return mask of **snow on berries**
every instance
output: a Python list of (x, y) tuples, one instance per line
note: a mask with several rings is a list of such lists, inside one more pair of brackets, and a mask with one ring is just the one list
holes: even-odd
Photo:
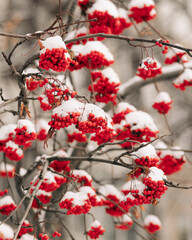
[(0, 213), (3, 215), (8, 215), (17, 207), (14, 201), (11, 196), (2, 196), (4, 197), (0, 198)]
[(25, 220), (23, 223), (19, 232), (18, 235), (19, 238), (23, 235), (27, 233), (33, 232), (33, 228), (29, 226), (31, 225), (28, 220)]
[(110, 184), (105, 184), (107, 185), (100, 186), (100, 189), (99, 187), (98, 191), (103, 197), (104, 195), (103, 204), (107, 206), (106, 211), (109, 215), (118, 217), (123, 215), (124, 214), (124, 210), (123, 212), (120, 207), (121, 207), (126, 211), (129, 209), (125, 209), (120, 203), (123, 199), (123, 194), (114, 186)]
[(57, 72), (63, 72), (67, 69), (68, 69), (70, 64), (75, 64), (74, 60), (72, 60), (69, 54), (65, 44), (60, 36), (53, 36), (55, 37), (50, 37), (48, 38), (44, 41), (40, 40), (40, 45), (42, 48), (40, 52), (40, 54), (39, 67), (43, 69), (47, 70), (51, 69)]
[(143, 59), (138, 68), (137, 71), (136, 75), (139, 76), (145, 80), (148, 78), (152, 78), (157, 76), (158, 75), (162, 73), (161, 65), (158, 61), (151, 57), (147, 57), (149, 58)]
[(100, 68), (106, 66), (106, 67), (109, 66), (114, 63), (114, 58), (113, 56), (107, 47), (102, 43), (98, 41), (87, 41), (85, 45), (80, 44), (78, 45), (73, 45), (71, 49), (74, 52), (75, 56), (75, 61), (79, 64), (77, 65), (70, 65), (69, 70), (74, 71), (72, 70), (77, 70), (82, 68), (85, 67), (89, 69), (93, 69)]
[(73, 124), (75, 125), (78, 123), (79, 119), (79, 117), (82, 113), (84, 108), (84, 104), (74, 99), (71, 99), (67, 101), (64, 101), (57, 107), (53, 109), (52, 118), (49, 122), (48, 124), (53, 128), (59, 130), (60, 128), (64, 128), (69, 126)]
[[(134, 161), (135, 161), (136, 165), (140, 165), (146, 167), (156, 167), (158, 166), (159, 158), (156, 153), (155, 148), (150, 144), (149, 144), (145, 146), (140, 148), (140, 149), (135, 152), (132, 153)], [(140, 173), (145, 172), (145, 170), (141, 168), (140, 168), (133, 174), (136, 176), (140, 175)]]
[(90, 229), (87, 231), (87, 235), (92, 239), (97, 239), (101, 236), (99, 235), (104, 235), (102, 234), (106, 231), (105, 230), (102, 226), (100, 222), (98, 220), (94, 220), (96, 221), (92, 222)]
[(4, 223), (1, 223), (0, 226), (0, 239), (2, 240), (6, 240), (4, 239), (9, 240), (10, 240), (14, 238), (14, 232), (12, 228), (12, 226), (11, 228), (8, 224)]
[(96, 101), (99, 102), (103, 102), (107, 104), (107, 103), (111, 101), (114, 104), (116, 104), (116, 95), (118, 92), (119, 88), (118, 88), (121, 83), (119, 78), (118, 76), (112, 68), (109, 67), (99, 71), (95, 71), (91, 73), (91, 77), (93, 82), (88, 88), (89, 91), (94, 92), (94, 96)]
[(94, 190), (92, 187), (88, 186), (83, 186), (78, 189), (81, 192), (83, 192), (87, 194), (91, 203), (91, 205), (95, 207), (96, 206), (102, 206), (103, 204), (103, 199), (99, 196), (96, 194), (95, 188)]
[(32, 204), (32, 208), (41, 208), (43, 204), (46, 204), (50, 202), (52, 198), (52, 193), (50, 192), (48, 192), (44, 190), (38, 189), (37, 193), (36, 194), (36, 199), (35, 197)]
[(122, 120), (125, 120), (125, 115), (129, 114), (131, 112), (137, 111), (135, 107), (132, 105), (126, 102), (119, 102), (116, 106), (114, 110), (114, 116), (112, 118), (114, 123), (116, 124), (119, 123), (117, 124), (121, 123)]
[(5, 144), (9, 141), (14, 139), (15, 135), (15, 131), (14, 131), (16, 127), (16, 124), (9, 124), (2, 126), (0, 129), (0, 151), (3, 151), (3, 149), (5, 146)]
[(40, 141), (44, 141), (46, 138), (49, 128), (48, 122), (46, 120), (42, 119), (38, 119), (36, 122), (35, 127), (37, 135), (37, 139)]
[(91, 203), (87, 194), (83, 192), (77, 192), (67, 191), (64, 196), (61, 200), (59, 204), (60, 208), (65, 209), (67, 209), (67, 215), (76, 214), (74, 215), (84, 214), (88, 213), (91, 208)]
[(122, 230), (128, 230), (132, 227), (133, 223), (133, 221), (131, 217), (131, 216), (130, 212), (129, 214), (125, 214), (120, 217), (119, 221), (115, 223), (115, 228)]
[[(59, 161), (55, 160), (51, 162), (49, 166), (49, 168), (50, 168), (57, 172), (62, 173), (70, 172), (70, 165), (69, 167), (70, 161)], [(64, 150), (60, 150), (56, 152), (52, 155), (50, 156), (53, 157), (68, 157), (68, 155)]]
[(74, 169), (72, 172), (72, 178), (74, 181), (78, 181), (76, 182), (81, 184), (81, 186), (90, 186), (91, 188), (92, 184), (92, 178), (90, 174), (89, 174), (84, 170)]
[[(128, 14), (126, 10), (122, 9), (118, 9), (111, 1), (107, 0), (97, 0), (91, 7), (87, 9), (88, 18), (89, 20), (94, 19), (98, 19), (95, 21), (91, 21), (90, 24), (90, 33), (99, 33), (114, 34), (118, 34), (122, 33), (123, 30), (131, 26), (132, 24), (128, 18)], [(98, 38), (98, 40), (102, 40), (102, 38)]]
[(177, 62), (180, 63), (184, 63), (188, 62), (187, 53), (179, 49), (173, 49), (166, 54), (165, 62), (164, 60), (165, 64), (172, 64)]
[(153, 108), (157, 109), (157, 111), (161, 114), (167, 114), (169, 110), (170, 110), (172, 106), (171, 105), (173, 101), (171, 99), (168, 93), (166, 92), (159, 92), (155, 99), (153, 106)]
[(184, 69), (184, 71), (177, 79), (173, 81), (173, 84), (175, 88), (179, 88), (180, 90), (184, 91), (186, 87), (191, 86), (192, 86), (192, 70), (190, 69)]
[(19, 149), (19, 145), (14, 143), (14, 142), (10, 140), (11, 141), (9, 141), (6, 143), (4, 149), (3, 147), (3, 152), (4, 152), (6, 157), (13, 161), (20, 161), (24, 156), (23, 151), (20, 147)]
[(168, 147), (166, 144), (162, 142), (158, 142), (155, 146), (158, 150), (157, 149), (157, 153), (161, 160), (158, 167), (163, 170), (166, 175), (169, 175), (179, 171), (182, 169), (183, 165), (186, 161), (185, 154), (181, 149), (179, 146), (175, 146), (170, 149)]
[[(117, 124), (117, 128), (116, 130), (118, 135), (117, 138), (119, 140), (123, 140), (127, 138), (131, 140), (142, 142), (149, 142), (152, 138), (156, 137), (158, 132), (159, 132), (151, 116), (148, 114), (142, 111), (136, 111), (134, 112), (130, 112), (129, 114), (125, 115), (125, 121), (123, 121), (122, 126)], [(131, 144), (136, 144), (133, 142), (129, 142), (121, 144), (122, 147), (129, 147), (133, 145)]]
[(15, 130), (16, 134), (15, 136), (15, 140), (14, 140), (16, 144), (21, 145), (25, 145), (26, 142), (33, 140), (35, 140), (37, 135), (35, 131), (34, 124), (30, 121), (26, 119), (21, 119), (19, 120), (18, 121), (17, 126)]
[(161, 222), (159, 218), (157, 216), (153, 215), (147, 215), (144, 219), (144, 228), (146, 228), (150, 233), (154, 233), (158, 231), (159, 229), (160, 231), (161, 226)]
[(129, 17), (134, 19), (135, 22), (138, 23), (145, 21), (148, 21), (154, 19), (156, 16), (155, 4), (153, 0), (131, 0), (131, 1), (128, 5), (129, 13)]
[(156, 199), (157, 198), (161, 198), (161, 197), (165, 192), (168, 189), (166, 188), (164, 180), (166, 180), (167, 179), (163, 171), (162, 170), (155, 167), (151, 167), (150, 169), (149, 167), (149, 172), (147, 176), (144, 178), (143, 182), (147, 187), (148, 188), (144, 189), (143, 193), (149, 202), (150, 201), (152, 202), (150, 203), (155, 203)]

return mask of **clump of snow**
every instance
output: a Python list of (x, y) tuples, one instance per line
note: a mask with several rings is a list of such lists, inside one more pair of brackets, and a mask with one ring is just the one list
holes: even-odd
[(13, 150), (18, 156), (22, 156), (23, 155), (23, 151), (20, 147), (19, 149), (19, 145), (14, 143), (14, 142), (10, 140), (11, 141), (9, 141), (6, 143), (5, 148), (9, 148), (8, 147), (12, 148), (12, 152)]
[(110, 184), (108, 184), (101, 186), (98, 190), (98, 192), (104, 196), (113, 195), (115, 195), (119, 200), (123, 198), (123, 194), (114, 186)]
[(17, 127), (21, 129), (21, 128), (25, 126), (27, 128), (27, 132), (31, 133), (32, 132), (36, 133), (35, 132), (34, 124), (29, 120), (27, 119), (20, 119), (19, 121), (18, 119)]
[(92, 181), (92, 178), (90, 174), (89, 174), (84, 170), (74, 169), (76, 170), (73, 170), (72, 174), (76, 177), (82, 178), (80, 177), (85, 177), (90, 181)]
[(160, 92), (159, 92), (155, 99), (156, 104), (157, 103), (159, 103), (163, 102), (168, 103), (172, 101), (168, 93), (166, 92), (162, 92), (164, 91)]
[(17, 125), (15, 124), (7, 124), (9, 125), (5, 125), (0, 128), (0, 141), (3, 140), (7, 139), (8, 138), (10, 133), (15, 133), (14, 129), (15, 129)]
[(62, 48), (66, 49), (66, 46), (64, 42), (60, 36), (55, 36), (51, 37), (48, 37), (46, 40), (42, 41), (41, 39), (41, 44), (43, 45), (44, 49), (42, 49), (40, 53), (44, 53), (46, 50), (47, 49), (52, 50), (54, 48)]
[(92, 222), (91, 227), (98, 228), (98, 227), (102, 225), (101, 224), (98, 220), (94, 220), (96, 221)]
[(38, 189), (37, 194), (36, 192), (36, 196), (38, 196), (42, 195), (50, 197), (52, 196), (51, 192), (43, 191), (45, 190)]
[(61, 105), (53, 109), (53, 115), (56, 114), (61, 117), (67, 116), (70, 113), (74, 112), (78, 112), (82, 114), (83, 111), (85, 107), (85, 104), (78, 101), (74, 99), (70, 99), (67, 101), (63, 101)]
[(43, 129), (45, 129), (48, 133), (49, 127), (48, 122), (46, 120), (42, 119), (38, 119), (35, 126), (37, 133), (41, 131)]
[(118, 11), (116, 7), (111, 1), (107, 0), (97, 0), (92, 6), (92, 7), (87, 10), (87, 13), (92, 15), (96, 11), (98, 11), (104, 13), (106, 12), (113, 17), (116, 18), (118, 17)]
[(153, 5), (154, 7), (155, 4), (153, 0), (130, 0), (132, 1), (128, 4), (128, 8), (136, 7), (141, 8), (143, 8), (147, 6), (147, 7)]
[(140, 181), (136, 179), (132, 180), (131, 180), (127, 182), (122, 186), (121, 190), (123, 191), (128, 190), (128, 191), (135, 190), (139, 190), (139, 192), (141, 195), (146, 186)]
[(162, 170), (155, 167), (151, 167), (150, 169), (149, 167), (149, 175), (148, 173), (147, 177), (153, 179), (151, 180), (156, 182), (159, 181), (167, 180), (167, 178), (163, 171)]
[(75, 193), (71, 191), (70, 191), (66, 192), (66, 193), (62, 199), (61, 202), (66, 200), (66, 199), (70, 200), (68, 199), (73, 199), (72, 202), (73, 206), (79, 205), (77, 206), (82, 206), (84, 205), (86, 200), (90, 200), (89, 199), (86, 193), (82, 192), (77, 192)]
[(54, 175), (51, 171), (47, 171), (46, 173), (43, 181), (49, 184), (53, 183), (57, 183), (54, 177)]
[(120, 83), (120, 81), (119, 77), (115, 71), (112, 69), (114, 68), (108, 67), (106, 68), (105, 69), (100, 71), (105, 78), (108, 78), (108, 80), (111, 84), (113, 82), (116, 83)]
[(8, 164), (4, 165), (6, 164), (3, 162), (1, 162), (0, 165), (0, 171), (6, 172), (7, 171), (8, 172), (16, 170), (14, 169), (16, 168), (12, 165)]
[[(138, 151), (134, 152), (133, 153), (133, 158), (138, 158), (147, 157), (147, 156), (151, 158), (158, 158), (158, 156), (157, 156), (155, 148), (150, 144), (149, 144), (145, 146), (140, 148)], [(145, 144), (144, 142), (143, 144)]]
[(14, 235), (14, 232), (12, 228), (8, 225), (4, 223), (1, 223), (0, 221), (0, 233), (1, 239), (7, 239), (5, 240), (13, 239)]
[(144, 68), (142, 69), (148, 70), (149, 69), (148, 66), (145, 65), (145, 62), (149, 63), (147, 64), (152, 64), (156, 63), (158, 65), (155, 67), (153, 67), (153, 70), (161, 68), (161, 64), (155, 59), (150, 57), (143, 59), (141, 63), (140, 64), (139, 68)]
[(90, 103), (86, 103), (82, 113), (82, 116), (80, 117), (80, 121), (87, 121), (87, 119), (90, 113), (92, 113), (96, 116), (94, 117), (101, 117), (105, 119), (105, 113), (102, 109), (95, 105)]
[(125, 116), (125, 118), (126, 124), (131, 125), (131, 130), (142, 129), (146, 128), (147, 127), (151, 130), (155, 132), (158, 131), (158, 130), (151, 116), (148, 114), (142, 111), (137, 111), (135, 112), (131, 112)]
[(183, 73), (175, 80), (172, 82), (177, 85), (178, 84), (180, 84), (184, 82), (184, 80), (192, 82), (192, 70), (190, 69), (185, 69)]
[(80, 190), (78, 191), (83, 192), (87, 194), (91, 194), (89, 195), (92, 196), (96, 195), (96, 192), (93, 190), (94, 189), (89, 186), (83, 186), (78, 189)]
[(36, 74), (40, 72), (37, 68), (29, 67), (30, 68), (26, 68), (23, 72), (23, 74), (27, 75), (28, 74)]
[(113, 56), (109, 50), (102, 42), (98, 41), (87, 41), (85, 45), (80, 45), (82, 44), (77, 45), (73, 45), (71, 49), (75, 54), (76, 56), (80, 54), (85, 55), (89, 54), (93, 51), (96, 51), (102, 53), (108, 61), (114, 61), (114, 57)]
[(25, 234), (23, 234), (20, 239), (21, 240), (37, 240), (37, 238), (33, 235), (31, 235), (27, 233)]
[(147, 226), (151, 224), (149, 223), (153, 223), (155, 225), (161, 226), (161, 222), (159, 218), (157, 216), (153, 215), (147, 215), (144, 219), (144, 225)]
[(11, 196), (5, 196), (1, 198), (0, 201), (0, 206), (12, 204), (16, 205), (15, 204), (15, 203)]
[(121, 102), (119, 103), (118, 103), (116, 108), (115, 109), (115, 114), (117, 114), (123, 111), (127, 111), (125, 110), (130, 109), (132, 111), (137, 111), (137, 109), (132, 105), (126, 102)]

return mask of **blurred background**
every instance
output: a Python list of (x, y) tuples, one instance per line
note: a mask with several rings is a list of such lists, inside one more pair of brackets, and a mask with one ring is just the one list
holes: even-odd
[[(58, 11), (58, 1), (48, 0), (0, 0), (0, 32), (20, 34), (32, 33), (41, 30), (45, 29), (52, 24)], [(161, 219), (162, 225), (162, 230), (157, 233), (157, 237), (161, 240), (192, 240), (192, 189), (185, 190), (169, 188), (169, 189), (156, 206), (146, 206), (146, 211), (142, 214), (151, 213), (157, 215)], [(192, 28), (192, 7), (191, 0), (162, 0), (160, 1), (155, 1), (156, 5), (157, 17), (150, 22), (156, 29), (172, 43), (176, 43), (186, 47), (192, 48), (192, 36), (191, 32)], [(184, 92), (174, 88), (172, 84), (174, 78), (170, 77), (158, 83), (160, 90), (168, 92), (173, 100), (173, 107), (167, 117), (169, 124), (174, 135), (174, 144), (179, 146), (183, 149), (192, 149), (192, 90), (189, 86)], [(137, 68), (142, 58), (142, 53), (140, 48), (135, 48), (130, 46), (125, 42), (107, 39), (103, 42), (109, 47), (115, 58), (115, 62), (112, 66), (119, 76), (122, 83), (128, 82), (135, 74)], [(164, 118), (153, 109), (152, 105), (157, 94), (154, 84), (147, 84), (146, 86), (136, 88), (132, 91), (127, 93), (125, 99), (139, 110), (145, 111), (151, 115), (160, 131), (160, 135), (169, 134)], [(137, 231), (148, 239), (145, 232), (135, 225), (132, 229), (126, 232), (122, 232), (113, 228), (113, 222), (110, 216), (104, 214), (104, 207), (101, 211), (96, 208), (93, 212), (106, 229), (106, 234), (99, 239), (112, 239), (131, 240), (137, 240), (142, 238), (135, 233)], [(18, 96), (19, 90), (17, 83), (17, 79), (13, 77), (9, 68), (2, 56), (0, 56), (0, 86), (3, 90), (3, 94), (4, 98), (12, 98)], [(113, 176), (116, 180), (116, 186), (121, 187), (126, 178), (127, 170), (116, 167), (110, 167), (98, 163), (94, 168), (93, 175), (99, 180), (104, 179), (102, 183), (108, 183)], [(13, 56), (12, 60), (16, 68), (20, 68), (28, 58), (39, 52), (38, 51), (37, 40), (30, 40), (18, 47)], [(192, 157), (191, 153), (186, 153), (187, 161), (181, 172), (172, 175), (167, 179), (175, 183), (179, 183), (183, 186), (192, 186)], [(64, 17), (64, 22), (76, 21), (83, 18), (75, 0), (62, 0), (62, 8), (65, 12)], [(83, 229), (83, 222), (81, 216), (69, 216), (64, 219), (71, 230), (74, 234), (76, 240), (86, 238), (82, 235)], [(81, 70), (73, 73), (74, 83), (80, 94), (87, 95), (87, 86), (90, 80), (87, 71)], [(19, 40), (19, 39), (4, 37), (0, 36), (0, 50), (8, 54)], [(138, 25), (139, 34), (144, 38), (157, 39), (160, 37), (150, 29), (144, 22)], [(9, 113), (4, 114), (4, 108), (0, 108), (0, 115), (1, 124), (17, 122), (17, 117)], [(163, 66), (164, 58), (160, 49), (157, 47), (153, 49), (153, 54), (149, 51)], [(132, 37), (138, 34), (132, 26), (122, 34)], [(28, 162), (23, 163), (27, 168), (33, 160), (34, 152), (28, 152)], [(17, 109), (17, 104), (6, 105), (6, 109)], [(43, 113), (45, 118), (50, 119), (50, 113)], [(45, 153), (41, 146), (39, 146), (39, 153)], [(36, 104), (37, 111), (40, 117), (39, 106), (40, 105)], [(121, 1), (112, 1), (118, 5)], [(128, 4), (129, 1), (122, 1), (124, 4)], [(52, 215), (49, 214), (46, 216), (51, 219)], [(69, 239), (67, 235), (61, 239)], [(75, 28), (73, 25), (68, 31)], [(32, 116), (34, 111), (30, 109)], [(52, 150), (48, 149), (46, 153)], [(171, 140), (167, 137), (167, 141)]]

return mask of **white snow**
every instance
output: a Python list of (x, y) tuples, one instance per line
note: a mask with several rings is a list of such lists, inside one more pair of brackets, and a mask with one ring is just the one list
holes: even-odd
[[(27, 233), (25, 234), (23, 234), (20, 239), (21, 240), (37, 240), (37, 238), (33, 235), (31, 235)], [(42, 210), (42, 212), (43, 212), (43, 211)]]
[(122, 102), (118, 103), (115, 109), (115, 114), (117, 114), (123, 111), (127, 111), (125, 110), (129, 109), (133, 111), (137, 111), (137, 109), (132, 105), (126, 102)]
[(78, 189), (80, 190), (78, 191), (83, 192), (87, 194), (88, 194), (89, 192), (90, 196), (95, 196), (96, 194), (96, 193), (93, 188), (92, 188), (89, 186), (83, 186)]
[(47, 171), (46, 173), (43, 181), (49, 184), (54, 183), (56, 183), (54, 176), (54, 175), (51, 171)]
[(172, 82), (175, 84), (180, 84), (184, 82), (184, 80), (189, 81), (187, 82), (192, 82), (192, 70), (190, 69), (185, 69), (183, 73), (175, 80)]
[(19, 121), (18, 119), (17, 126), (17, 127), (21, 129), (21, 128), (25, 126), (27, 128), (27, 132), (31, 133), (32, 132), (36, 133), (35, 132), (34, 124), (29, 120), (27, 119), (20, 119)]
[(60, 150), (51, 155), (51, 157), (55, 156), (60, 157), (67, 157), (68, 156), (66, 152), (64, 150)]
[(133, 221), (131, 217), (131, 213), (127, 213), (129, 214), (124, 214), (122, 217), (122, 223), (133, 223)]
[(88, 8), (87, 13), (92, 15), (93, 13), (94, 15), (94, 11), (98, 11), (104, 13), (106, 12), (113, 17), (116, 18), (118, 17), (118, 11), (116, 7), (111, 1), (107, 0), (97, 0), (92, 6), (91, 8)]
[[(148, 146), (141, 147), (138, 151), (131, 153), (136, 156), (133, 156), (134, 159), (138, 158), (147, 157), (147, 156), (151, 158), (158, 158), (158, 156), (157, 156), (155, 148), (150, 144), (146, 145)], [(145, 144), (144, 142), (143, 144)]]
[(155, 225), (157, 225), (161, 227), (161, 222), (159, 218), (157, 216), (153, 215), (147, 215), (144, 219), (144, 224), (145, 226), (149, 226), (150, 224), (151, 223)]
[(152, 5), (153, 7), (155, 4), (153, 0), (131, 0), (131, 1), (128, 5), (128, 7), (129, 9), (133, 7), (144, 8), (144, 6), (148, 6), (147, 7)]
[(142, 111), (137, 111), (135, 112), (131, 112), (125, 116), (126, 125), (127, 124), (131, 125), (131, 130), (142, 129), (146, 128), (147, 127), (152, 131), (158, 131), (158, 130), (151, 116), (148, 114)]
[(67, 101), (63, 101), (61, 105), (53, 109), (53, 115), (56, 114), (60, 116), (61, 117), (66, 116), (70, 113), (74, 112), (78, 112), (82, 114), (83, 111), (85, 107), (85, 104), (78, 101), (74, 99), (70, 99)]
[(4, 197), (0, 198), (0, 206), (12, 204), (16, 205), (15, 204), (15, 203), (11, 196), (2, 196)]
[(76, 56), (80, 54), (85, 55), (89, 54), (93, 51), (96, 51), (102, 53), (108, 61), (114, 61), (114, 58), (110, 51), (102, 42), (98, 41), (87, 41), (85, 45), (80, 45), (82, 44), (77, 45), (73, 45), (71, 49), (75, 54)]
[(73, 198), (72, 205), (74, 206), (79, 205), (77, 206), (82, 206), (86, 203), (84, 202), (89, 199), (86, 193), (82, 192), (77, 192), (75, 193), (71, 191), (70, 191), (66, 192), (66, 193), (62, 199), (61, 202), (66, 200), (67, 199), (69, 200)]
[(41, 54), (42, 53), (46, 51), (46, 49), (52, 50), (54, 48), (62, 48), (66, 49), (66, 46), (64, 42), (60, 36), (52, 36), (54, 37), (49, 37), (45, 40), (43, 41), (42, 39), (41, 42), (43, 46), (45, 48), (41, 50)]
[(139, 194), (143, 194), (142, 193), (146, 186), (140, 181), (136, 179), (132, 180), (131, 180), (127, 182), (122, 186), (121, 190), (130, 190), (128, 191), (133, 190), (139, 190)]
[(104, 196), (113, 195), (115, 195), (120, 201), (123, 197), (123, 194), (114, 186), (110, 184), (105, 184), (107, 185), (100, 186), (98, 190), (98, 192)]
[(1, 223), (0, 221), (0, 233), (1, 239), (7, 239), (5, 240), (13, 239), (14, 235), (14, 232), (12, 228), (8, 225), (4, 223)]
[(168, 93), (163, 91), (161, 92), (159, 92), (155, 99), (155, 103), (159, 103), (163, 102), (168, 103), (172, 101)]
[(10, 140), (10, 141), (7, 142), (5, 146), (5, 148), (9, 148), (8, 147), (12, 148), (12, 151), (16, 151), (14, 152), (19, 156), (23, 155), (23, 151), (20, 147), (19, 149), (19, 145), (14, 143), (14, 142)]
[(155, 59), (151, 57), (150, 57), (143, 59), (141, 62), (139, 67), (137, 68), (141, 68), (146, 70), (150, 69), (143, 63), (146, 62), (149, 64), (153, 64), (155, 61), (157, 63), (157, 67), (155, 68), (153, 68), (153, 70), (161, 68), (161, 64)]
[(101, 224), (98, 220), (94, 220), (96, 221), (92, 222), (91, 227), (98, 228), (98, 227), (102, 225)]
[(36, 74), (40, 72), (37, 68), (36, 68), (31, 67), (27, 68), (24, 70), (22, 74), (26, 74), (24, 75), (31, 74)]
[(2, 171), (6, 172), (7, 171), (8, 172), (16, 170), (14, 169), (16, 168), (12, 165), (6, 163), (6, 167), (3, 161), (2, 163), (1, 161), (0, 166), (0, 171)]
[(17, 125), (15, 124), (7, 124), (9, 125), (5, 125), (0, 128), (0, 141), (2, 140), (6, 140), (9, 136), (10, 133), (13, 133), (12, 137), (13, 135), (14, 137), (15, 133), (14, 129), (15, 129)]
[(129, 23), (130, 21), (128, 17), (128, 11), (123, 8), (118, 8), (118, 13), (120, 18), (123, 18), (126, 19)]
[(36, 196), (38, 196), (42, 195), (50, 197), (52, 196), (51, 192), (43, 191), (45, 190), (38, 189), (37, 194), (36, 192)]
[(163, 171), (162, 170), (155, 167), (151, 167), (150, 169), (149, 167), (149, 175), (148, 173), (147, 178), (151, 178), (153, 182), (154, 181), (156, 182), (159, 181), (163, 181), (164, 179), (167, 180), (167, 178)]
[(83, 106), (85, 106), (82, 113), (82, 116), (80, 116), (80, 121), (87, 121), (89, 114), (92, 113), (96, 116), (94, 117), (101, 117), (105, 119), (105, 113), (102, 109), (95, 105), (90, 103), (87, 103)]
[(89, 174), (84, 170), (74, 169), (72, 173), (73, 176), (74, 174), (74, 176), (79, 178), (84, 177), (85, 177), (90, 181), (92, 181), (92, 178), (90, 174)]
[(113, 82), (117, 84), (121, 82), (120, 81), (119, 77), (115, 71), (112, 69), (114, 68), (108, 67), (100, 71), (105, 78), (108, 78), (108, 80), (110, 83), (114, 83)]
[(38, 119), (36, 122), (35, 128), (36, 128), (37, 133), (39, 133), (42, 129), (46, 130), (47, 133), (49, 129), (50, 128), (47, 121), (43, 119)]

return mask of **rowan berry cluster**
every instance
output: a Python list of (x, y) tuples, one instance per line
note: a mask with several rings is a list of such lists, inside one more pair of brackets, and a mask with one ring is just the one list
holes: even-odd
[(58, 236), (59, 238), (61, 235), (62, 234), (56, 231), (51, 235), (54, 237)]
[(70, 143), (74, 142), (72, 141), (83, 142), (87, 142), (87, 138), (86, 135), (80, 132), (74, 132), (71, 134), (66, 135), (68, 136), (68, 140), (66, 140)]
[(19, 238), (23, 235), (27, 233), (33, 232), (33, 228), (29, 226), (31, 225), (30, 224), (26, 219), (23, 223), (19, 232), (18, 235)]
[(100, 235), (104, 235), (102, 234), (106, 231), (105, 230), (101, 225), (99, 222), (100, 221), (95, 220), (92, 224), (90, 229), (88, 230), (87, 234), (91, 239), (95, 239), (99, 238)]
[(169, 40), (163, 40), (161, 39), (155, 43), (157, 47), (158, 45), (161, 49), (163, 47), (162, 52), (162, 54), (166, 54), (168, 51), (168, 46), (163, 46), (164, 45), (160, 42), (169, 43)]
[(41, 240), (48, 240), (49, 238), (50, 237), (46, 234), (44, 234), (40, 233), (39, 236), (40, 239), (41, 237)]
[(37, 89), (38, 85), (40, 87), (43, 87), (47, 82), (48, 84), (48, 79), (44, 78), (46, 79), (36, 78), (34, 76), (30, 78), (28, 76), (26, 79), (26, 84), (27, 88), (29, 91), (33, 91)]

